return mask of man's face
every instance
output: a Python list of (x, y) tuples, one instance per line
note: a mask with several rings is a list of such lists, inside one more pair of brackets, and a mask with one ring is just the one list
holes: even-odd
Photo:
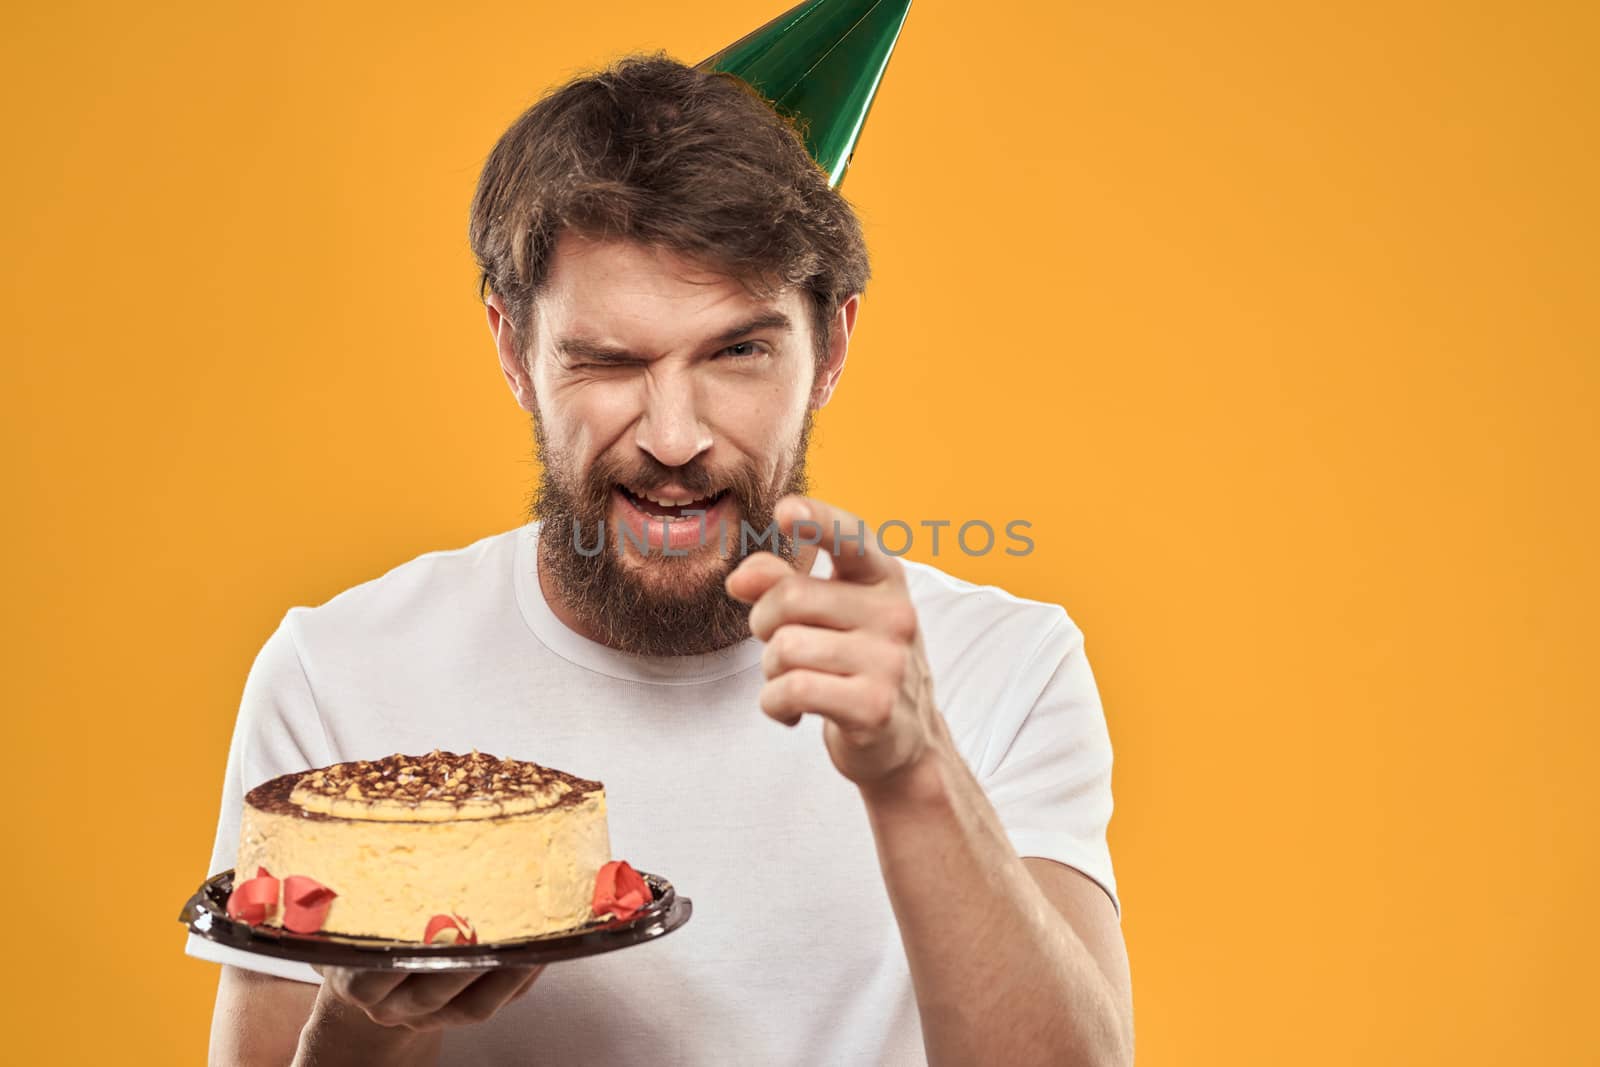
[(737, 280), (661, 249), (620, 241), (594, 240), (568, 234), (557, 244), (547, 284), (534, 309), (529, 366), (535, 429), (543, 471), (533, 513), (542, 521), (541, 557), (569, 610), (611, 646), (643, 654), (694, 654), (726, 646), (747, 636), (747, 607), (726, 596), (722, 583), (744, 552), (740, 520), (763, 533), (772, 525), (772, 509), (783, 494), (805, 491), (804, 465), (817, 366), (808, 295), (792, 288), (766, 301), (750, 294)]

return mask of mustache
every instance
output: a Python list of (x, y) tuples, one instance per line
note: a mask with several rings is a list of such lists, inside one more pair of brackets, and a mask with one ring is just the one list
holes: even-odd
[(725, 489), (738, 502), (748, 505), (766, 495), (755, 471), (744, 466), (716, 472), (699, 460), (676, 466), (669, 466), (647, 455), (641, 455), (629, 463), (614, 457), (599, 457), (582, 478), (581, 496), (597, 510), (608, 504), (613, 486), (622, 484), (647, 493), (672, 485), (699, 496), (708, 496)]
[(699, 496), (705, 496), (725, 487), (730, 477), (715, 478), (705, 465), (696, 461), (677, 467), (670, 467), (646, 455), (630, 469), (623, 470), (619, 462), (614, 470), (609, 466), (603, 469), (598, 463), (590, 478), (604, 484), (608, 490), (612, 484), (623, 484), (648, 492), (657, 490), (670, 484), (676, 484)]

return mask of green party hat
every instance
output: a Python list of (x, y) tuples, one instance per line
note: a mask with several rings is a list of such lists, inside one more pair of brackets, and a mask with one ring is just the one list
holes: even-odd
[(830, 187), (836, 187), (842, 180), (910, 6), (910, 0), (806, 0), (696, 65), (701, 69), (720, 71), (740, 77), (770, 101), (777, 110), (796, 119), (811, 155), (829, 176)]

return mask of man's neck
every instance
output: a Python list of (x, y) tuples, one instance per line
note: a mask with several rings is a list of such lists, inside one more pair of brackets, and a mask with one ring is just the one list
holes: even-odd
[[(605, 643), (601, 637), (581, 621), (557, 590), (556, 583), (549, 577), (547, 559), (540, 554), (537, 565), (537, 574), (540, 590), (552, 612), (561, 623), (574, 632), (587, 639), (599, 643)], [(793, 566), (799, 574), (809, 574), (814, 566), (816, 555), (820, 548), (816, 545), (809, 544), (800, 546)]]

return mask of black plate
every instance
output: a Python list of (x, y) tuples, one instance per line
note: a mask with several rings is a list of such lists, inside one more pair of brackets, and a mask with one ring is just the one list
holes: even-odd
[(604, 953), (653, 940), (681, 927), (692, 915), (692, 900), (677, 894), (667, 879), (641, 871), (656, 899), (628, 920), (599, 920), (578, 928), (528, 939), (467, 945), (437, 945), (328, 933), (296, 934), (271, 926), (253, 926), (228, 918), (225, 904), (232, 890), (232, 869), (210, 877), (185, 904), (178, 918), (197, 936), (242, 951), (311, 964), (369, 969), (437, 972), (537, 965)]

